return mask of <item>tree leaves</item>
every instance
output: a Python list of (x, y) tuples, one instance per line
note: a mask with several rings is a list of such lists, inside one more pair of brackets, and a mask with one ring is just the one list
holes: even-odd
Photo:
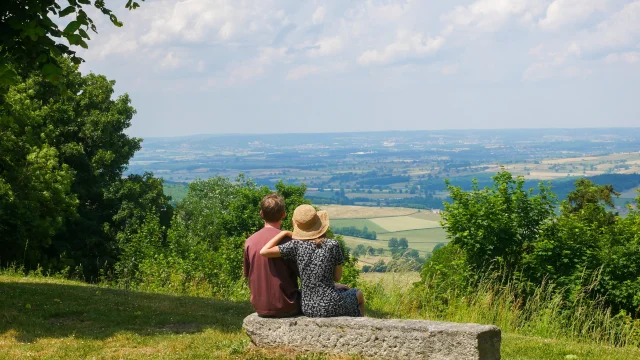
[(62, 10), (58, 13), (59, 17), (64, 17), (70, 14), (75, 12), (76, 8), (73, 6), (69, 6)]
[(82, 24), (79, 21), (75, 20), (76, 21), (71, 21), (65, 28), (63, 31), (67, 34), (73, 34), (79, 29)]
[[(72, 45), (88, 48), (87, 41), (91, 39), (87, 33), (87, 28), (97, 33), (97, 28), (93, 21), (84, 10), (88, 6), (93, 6), (107, 16), (112, 23), (118, 27), (124, 26), (106, 5), (104, 0), (97, 0), (93, 3), (89, 0), (67, 0), (69, 5), (62, 8), (57, 0), (4, 0), (9, 6), (3, 6), (4, 10), (2, 17), (8, 26), (3, 26), (0, 42), (0, 56), (12, 64), (11, 70), (1, 64), (2, 71), (0, 75), (0, 96), (12, 82), (15, 74), (24, 75), (37, 68), (44, 62), (55, 64), (55, 57), (63, 55), (70, 57), (75, 64), (84, 61), (77, 56), (75, 51), (61, 43), (59, 39), (63, 37)], [(53, 21), (48, 17), (52, 14), (56, 14), (60, 18), (70, 18), (70, 21), (63, 30)], [(133, 10), (140, 6), (137, 2), (127, 2), (126, 9)], [(55, 74), (48, 72), (47, 77), (54, 78)], [(46, 61), (40, 58), (43, 54), (47, 57)]]

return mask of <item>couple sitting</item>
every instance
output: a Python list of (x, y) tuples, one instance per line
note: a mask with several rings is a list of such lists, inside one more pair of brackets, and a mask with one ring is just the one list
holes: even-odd
[[(265, 227), (246, 240), (244, 252), (244, 276), (248, 278), (252, 304), (259, 316), (266, 317), (288, 317), (303, 314), (309, 317), (364, 316), (364, 297), (360, 289), (350, 289), (345, 285), (333, 283), (341, 280), (344, 257), (339, 243), (335, 240), (324, 238), (330, 224), (326, 211), (317, 211), (310, 205), (302, 205), (296, 208), (293, 215), (293, 223), (294, 231), (280, 231), (281, 223), (286, 216), (284, 200), (279, 194), (270, 194), (262, 199), (260, 213), (265, 222)], [(301, 292), (298, 291), (297, 282), (298, 275), (301, 280)]]

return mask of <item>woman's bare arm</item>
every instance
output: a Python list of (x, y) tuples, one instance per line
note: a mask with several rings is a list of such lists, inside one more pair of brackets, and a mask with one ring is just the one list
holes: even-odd
[(343, 265), (337, 265), (334, 270), (334, 281), (338, 282), (339, 281), (341, 280), (343, 267), (341, 266)]
[(260, 254), (261, 255), (268, 258), (275, 258), (280, 257), (280, 251), (278, 245), (280, 241), (286, 237), (292, 237), (292, 231), (282, 231), (274, 237), (261, 249)]

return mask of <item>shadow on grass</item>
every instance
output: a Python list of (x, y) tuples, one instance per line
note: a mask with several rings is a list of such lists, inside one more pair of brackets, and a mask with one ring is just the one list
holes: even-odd
[(20, 342), (33, 342), (39, 338), (64, 337), (72, 336), (89, 339), (104, 339), (123, 332), (145, 335), (200, 332), (206, 329), (213, 329), (224, 332), (237, 332), (241, 330), (243, 318), (254, 311), (249, 302), (234, 302), (211, 299), (146, 293), (88, 286), (31, 282), (27, 283), (6, 281), (0, 281), (0, 336), (10, 333)]

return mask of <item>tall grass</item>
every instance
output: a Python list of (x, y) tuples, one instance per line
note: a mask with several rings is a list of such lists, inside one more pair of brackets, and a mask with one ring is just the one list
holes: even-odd
[(525, 298), (517, 288), (515, 281), (507, 281), (500, 284), (488, 278), (481, 280), (474, 289), (463, 288), (437, 289), (437, 279), (426, 279), (413, 286), (407, 286), (402, 273), (394, 273), (388, 278), (370, 282), (364, 281), (359, 285), (365, 294), (370, 312), (375, 316), (399, 318), (417, 318), (444, 321), (481, 323), (497, 325), (506, 333), (543, 337), (618, 346), (640, 346), (640, 321), (623, 313), (613, 314), (610, 308), (604, 307), (602, 300), (588, 298), (589, 288), (580, 289), (570, 302), (563, 299), (562, 292), (551, 283), (546, 282), (537, 286), (529, 297)]

